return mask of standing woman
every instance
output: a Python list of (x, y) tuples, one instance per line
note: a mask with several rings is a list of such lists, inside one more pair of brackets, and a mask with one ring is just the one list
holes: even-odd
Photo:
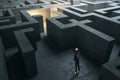
[(75, 75), (79, 74), (80, 70), (79, 60), (80, 54), (80, 52), (78, 48), (74, 48), (73, 50), (74, 54), (74, 58), (75, 66)]

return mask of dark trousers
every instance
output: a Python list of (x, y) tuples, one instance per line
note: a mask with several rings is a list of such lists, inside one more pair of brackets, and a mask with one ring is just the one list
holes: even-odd
[(75, 72), (80, 71), (80, 69), (79, 60), (75, 61)]

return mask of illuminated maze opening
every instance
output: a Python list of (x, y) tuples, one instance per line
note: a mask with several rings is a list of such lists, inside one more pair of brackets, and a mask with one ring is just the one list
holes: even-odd
[(31, 10), (26, 11), (32, 16), (37, 15), (42, 15), (43, 17), (43, 23), (44, 27), (43, 25), (44, 33), (47, 33), (47, 27), (46, 22), (46, 18), (54, 17), (59, 16), (58, 14), (54, 12), (54, 10), (57, 11), (57, 7), (53, 7), (55, 8), (51, 7), (51, 8), (43, 8)]

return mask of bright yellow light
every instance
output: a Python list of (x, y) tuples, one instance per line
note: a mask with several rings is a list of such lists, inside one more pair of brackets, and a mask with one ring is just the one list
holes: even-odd
[(26, 11), (32, 16), (37, 15), (42, 15), (43, 17), (44, 24), (43, 22), (44, 28), (44, 32), (48, 31), (45, 29), (47, 29), (46, 26), (46, 18), (49, 18), (50, 16), (50, 9), (48, 8), (42, 8), (40, 9), (30, 10)]
[(57, 11), (58, 6), (54, 5), (56, 6), (51, 6), (50, 9), (52, 12), (53, 10)]
[(42, 8), (40, 9), (31, 10), (27, 11), (31, 16), (38, 15), (42, 15), (44, 19), (45, 22), (46, 18), (49, 18), (50, 16), (50, 9), (48, 8)]
[[(38, 9), (30, 10), (27, 11), (29, 15), (30, 13), (31, 16), (38, 15), (42, 15), (43, 17), (43, 22), (44, 28), (44, 32), (47, 33), (46, 22), (46, 18), (54, 17), (58, 16), (60, 16), (56, 13), (52, 11), (57, 11), (57, 8), (60, 7), (64, 7), (66, 5), (70, 5), (67, 3), (63, 4), (65, 3), (61, 4), (57, 4), (51, 5), (46, 8), (42, 8)], [(62, 12), (62, 11), (61, 10), (61, 12)]]
[(51, 13), (51, 17), (53, 17), (60, 16), (58, 14), (52, 11)]
[(43, 25), (44, 25), (44, 32), (47, 33), (47, 25), (45, 21)]

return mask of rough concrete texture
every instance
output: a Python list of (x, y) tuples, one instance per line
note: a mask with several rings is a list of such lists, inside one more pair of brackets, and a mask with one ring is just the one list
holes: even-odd
[[(53, 0), (53, 1), (46, 0), (42, 0), (37, 3), (37, 0), (17, 0), (17, 2), (14, 0), (0, 0), (0, 80), (102, 80), (111, 80), (109, 79), (115, 80), (119, 79), (120, 69), (118, 56), (120, 55), (119, 37), (120, 33), (119, 29), (120, 23), (119, 18), (120, 20), (120, 4), (119, 0), (110, 1), (92, 0), (81, 0), (80, 3), (75, 3), (76, 5), (70, 6), (69, 2)], [(38, 11), (40, 16), (36, 15), (32, 16), (27, 13), (28, 10), (47, 9), (49, 10), (47, 22), (48, 32), (47, 34), (43, 32), (43, 22), (47, 19)], [(73, 47), (75, 47), (79, 45), (80, 50), (80, 73), (76, 76), (74, 75), (75, 67), (73, 57), (74, 59), (74, 54), (72, 50)], [(54, 10), (54, 6), (56, 11), (57, 7), (59, 12), (54, 11), (55, 16), (51, 15), (50, 11)], [(105, 64), (99, 65), (97, 60), (104, 62), (105, 60)], [(57, 46), (61, 43), (64, 47)], [(115, 44), (112, 42), (115, 38)], [(85, 54), (84, 51), (87, 53), (89, 54)], [(113, 69), (109, 68), (112, 66)], [(106, 77), (109, 75), (111, 77)], [(37, 69), (36, 67), (37, 64)]]

